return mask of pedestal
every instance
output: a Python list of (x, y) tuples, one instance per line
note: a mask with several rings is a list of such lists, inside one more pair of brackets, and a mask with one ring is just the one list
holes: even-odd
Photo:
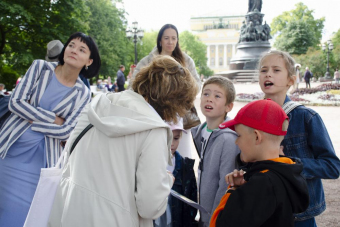
[(256, 70), (257, 68), (258, 61), (264, 53), (269, 52), (271, 48), (270, 44), (267, 40), (263, 42), (249, 42), (239, 43), (237, 47), (237, 52), (235, 56), (231, 59), (230, 64), (230, 69), (233, 70)]

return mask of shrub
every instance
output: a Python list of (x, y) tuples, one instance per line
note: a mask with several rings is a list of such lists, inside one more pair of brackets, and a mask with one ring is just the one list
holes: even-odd
[(239, 99), (243, 99), (254, 100), (262, 99), (264, 95), (264, 93), (260, 92), (256, 92), (258, 93), (250, 94), (244, 93), (240, 93), (236, 95)]
[(331, 90), (340, 90), (340, 84), (326, 83), (325, 83), (313, 88), (302, 88), (293, 90), (292, 93), (294, 95), (312, 94), (319, 92), (321, 92)]
[(8, 91), (11, 91), (15, 86), (17, 78), (19, 78), (19, 74), (12, 69), (11, 67), (4, 65), (3, 66), (0, 70), (0, 83), (2, 83), (5, 85), (5, 89)]
[(335, 98), (333, 94), (324, 94), (322, 95), (321, 95), (317, 98), (320, 99), (330, 101), (340, 101), (340, 100)]
[(311, 101), (301, 98), (300, 98), (298, 94), (292, 94), (294, 95), (290, 95), (289, 98), (292, 100), (290, 101), (302, 102), (306, 102), (306, 103)]

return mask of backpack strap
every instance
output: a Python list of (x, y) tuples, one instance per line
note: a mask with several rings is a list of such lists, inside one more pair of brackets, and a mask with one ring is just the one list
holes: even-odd
[(78, 136), (75, 140), (73, 144), (72, 145), (70, 152), (70, 156), (71, 155), (75, 147), (80, 140), (86, 133), (87, 131), (93, 127), (92, 123), (91, 125), (90, 123)]
[(294, 109), (299, 106), (302, 106), (303, 104), (293, 101), (289, 101), (285, 103), (284, 104), (282, 107), (283, 109), (287, 115)]

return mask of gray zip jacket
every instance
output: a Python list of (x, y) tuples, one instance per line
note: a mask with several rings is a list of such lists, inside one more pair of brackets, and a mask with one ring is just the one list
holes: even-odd
[[(237, 136), (236, 132), (228, 128), (226, 129), (217, 129), (212, 132), (208, 140), (204, 151), (201, 150), (201, 132), (206, 124), (206, 122), (191, 129), (192, 134), (195, 146), (199, 156), (201, 159), (199, 167), (201, 170), (200, 178), (198, 187), (199, 189), (199, 203), (211, 214), (208, 215), (201, 212), (201, 221), (203, 221), (205, 226), (209, 226), (209, 222), (212, 214), (218, 205), (228, 186), (225, 181), (225, 175), (231, 172), (237, 167), (236, 162), (236, 156), (241, 152), (235, 142)], [(228, 116), (225, 121), (231, 120)], [(201, 154), (203, 152), (203, 159)]]

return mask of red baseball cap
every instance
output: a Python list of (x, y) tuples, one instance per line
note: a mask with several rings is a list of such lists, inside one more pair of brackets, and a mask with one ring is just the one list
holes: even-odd
[(234, 119), (221, 124), (219, 125), (219, 129), (230, 128), (235, 131), (234, 126), (237, 124), (242, 124), (252, 128), (257, 129), (270, 134), (279, 135), (286, 135), (287, 131), (282, 131), (282, 125), (284, 121), (289, 119), (282, 107), (270, 99), (266, 99), (264, 100), (260, 100), (254, 101), (249, 103), (239, 110), (239, 111)]

